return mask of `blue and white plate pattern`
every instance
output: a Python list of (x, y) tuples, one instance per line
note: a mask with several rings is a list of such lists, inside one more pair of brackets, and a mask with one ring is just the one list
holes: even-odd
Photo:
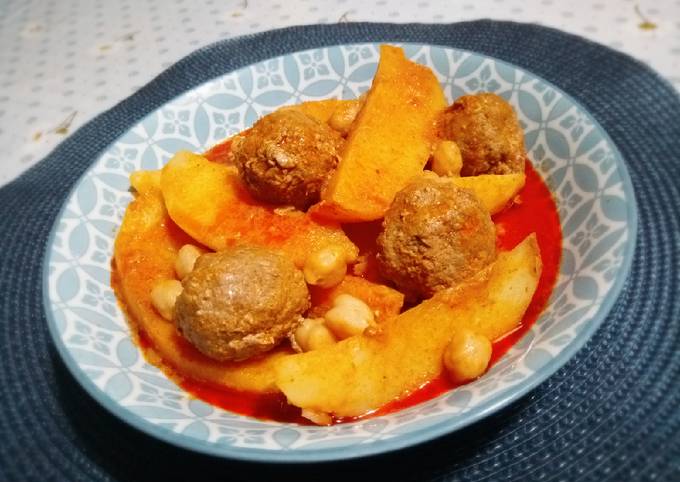
[(619, 293), (630, 266), (636, 229), (635, 202), (627, 170), (615, 146), (590, 114), (565, 93), (534, 75), (507, 63), (470, 52), (428, 45), (404, 44), (408, 57), (433, 69), (450, 101), (463, 94), (484, 91), (496, 92), (513, 104), (523, 125), (527, 150), (534, 165), (547, 181), (557, 200), (564, 239), (560, 274), (549, 307), (523, 339), (481, 379), (412, 408), (383, 417), (329, 427), (308, 427), (261, 421), (226, 412), (188, 396), (155, 367), (147, 363), (131, 339), (130, 331), (110, 286), (110, 265), (115, 235), (131, 197), (128, 176), (135, 169), (159, 169), (180, 148), (200, 152), (252, 124), (258, 118), (283, 105), (331, 97), (355, 98), (368, 89), (378, 61), (378, 44), (353, 44), (294, 53), (252, 65), (205, 83), (151, 113), (110, 146), (77, 183), (55, 224), (45, 260), (46, 313), (54, 341), (71, 372), (92, 396), (120, 418), (154, 436), (183, 447), (220, 456), (265, 461), (308, 461), (350, 458), (405, 447), (463, 427), (510, 403), (555, 372), (581, 347), (605, 317)]

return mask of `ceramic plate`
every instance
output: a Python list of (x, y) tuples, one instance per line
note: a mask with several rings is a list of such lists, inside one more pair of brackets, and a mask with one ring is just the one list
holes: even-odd
[(529, 72), (502, 61), (465, 51), (418, 44), (403, 44), (409, 58), (430, 67), (440, 81), (449, 100), (470, 92), (490, 91), (500, 94), (515, 107), (524, 129), (527, 153), (556, 196), (564, 239), (560, 273), (549, 305), (532, 329), (481, 379), (414, 407), (390, 415), (331, 427), (310, 427), (260, 421), (224, 411), (190, 397), (155, 367), (147, 363), (130, 337), (130, 331), (110, 286), (110, 265), (115, 234), (131, 196), (128, 175), (136, 169), (160, 169), (176, 151), (183, 149), (199, 152), (252, 124), (256, 119), (283, 105), (331, 97), (354, 98), (368, 89), (378, 61), (378, 44), (352, 44), (293, 53), (245, 67), (194, 88), (148, 115), (104, 151), (74, 187), (54, 227), (47, 250), (44, 275), (46, 316), (56, 347), (74, 376), (93, 397), (118, 417), (153, 436), (183, 447), (219, 456), (262, 461), (314, 461), (350, 458), (394, 450), (421, 442), (468, 425), (517, 399), (556, 371), (582, 346), (602, 321), (618, 295), (630, 267), (636, 230), (636, 209), (630, 180), (621, 156), (606, 133), (583, 107), (556, 87)]

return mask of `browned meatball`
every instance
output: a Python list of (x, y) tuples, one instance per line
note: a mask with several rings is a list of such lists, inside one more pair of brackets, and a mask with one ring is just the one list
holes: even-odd
[(441, 136), (445, 139), (455, 141), (460, 149), (463, 161), (461, 176), (471, 176), (483, 174), (507, 174), (515, 172), (523, 172), (526, 155), (522, 130), (513, 108), (499, 95), (488, 93), (462, 96), (444, 111), (441, 120)]
[(177, 299), (175, 307), (175, 321), (180, 331), (201, 353), (218, 360), (242, 360), (269, 350), (286, 338), (300, 323), (302, 314), (310, 307), (309, 294), (302, 274), (289, 259), (277, 252), (258, 247), (240, 246), (221, 252), (203, 255), (198, 259), (194, 268), (182, 281), (183, 291)]
[(488, 212), (472, 192), (455, 186), (449, 180), (432, 175), (425, 175), (413, 181), (397, 194), (383, 221), (383, 230), (378, 238), (378, 265), (383, 276), (392, 281), (411, 301), (432, 296), (438, 290), (453, 286), (477, 273), (495, 259), (495, 229)]
[(256, 198), (269, 203), (291, 205), (303, 210), (319, 200), (321, 188), (338, 163), (338, 152), (343, 141), (341, 135), (325, 124), (301, 112), (290, 109), (280, 109), (260, 119), (246, 135), (236, 139), (233, 145), (234, 160), (249, 191)]

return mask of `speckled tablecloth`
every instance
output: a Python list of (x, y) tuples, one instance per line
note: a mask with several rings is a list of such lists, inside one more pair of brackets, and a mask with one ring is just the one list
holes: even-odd
[[(0, 321), (0, 480), (243, 480), (477, 480), (591, 480), (595, 481), (680, 480), (680, 360), (678, 356), (680, 321), (680, 222), (679, 203), (680, 101), (672, 86), (638, 63), (599, 46), (555, 31), (514, 23), (474, 22), (437, 27), (432, 25), (357, 24), (292, 29), (223, 42), (193, 54), (130, 99), (73, 134), (78, 113), (71, 124), (49, 130), (55, 137), (72, 135), (36, 169), (0, 191), (0, 231), (4, 242), (0, 253)], [(92, 159), (132, 121), (186, 88), (221, 72), (224, 65), (246, 64), (282, 49), (356, 40), (399, 38), (474, 49), (522, 65), (577, 96), (602, 124), (629, 163), (638, 203), (639, 225), (637, 247), (629, 282), (605, 323), (585, 347), (563, 369), (511, 407), (471, 427), (426, 444), (386, 456), (324, 466), (249, 465), (205, 457), (164, 444), (129, 427), (106, 412), (67, 375), (50, 344), (43, 315), (41, 251), (66, 192)], [(80, 88), (68, 98), (81, 102), (94, 89)], [(48, 90), (31, 102), (49, 102)], [(532, 49), (538, 37), (546, 53)], [(109, 56), (102, 67), (116, 65)], [(48, 137), (42, 130), (36, 144)]]
[(217, 40), (291, 25), (353, 21), (445, 23), (482, 18), (541, 23), (583, 36), (627, 53), (650, 64), (678, 88), (680, 84), (680, 1), (602, 0), (598, 1), (516, 0), (465, 0), (456, 2), (379, 0), (287, 1), (221, 0), (146, 0), (139, 2), (128, 0), (5, 0), (0, 3), (0, 145), (4, 148), (0, 169), (0, 184), (4, 184), (40, 160), (61, 141), (94, 116), (121, 101), (173, 63), (194, 50)]

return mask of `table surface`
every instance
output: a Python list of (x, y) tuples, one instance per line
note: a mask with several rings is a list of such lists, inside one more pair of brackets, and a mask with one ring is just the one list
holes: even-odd
[(46, 155), (61, 141), (90, 119), (130, 95), (170, 65), (197, 48), (221, 39), (293, 25), (351, 21), (447, 23), (484, 18), (537, 23), (580, 35), (629, 54), (650, 65), (680, 90), (680, 0), (645, 1), (639, 0), (561, 1), (555, 0), (465, 0), (454, 2), (427, 0), (379, 0), (373, 3), (362, 0), (313, 1), (309, 0), (237, 1), (211, 0), (146, 0), (142, 2), (94, 0), (5, 0), (0, 7), (0, 141), (5, 153), (0, 164), (0, 184), (7, 183)]

